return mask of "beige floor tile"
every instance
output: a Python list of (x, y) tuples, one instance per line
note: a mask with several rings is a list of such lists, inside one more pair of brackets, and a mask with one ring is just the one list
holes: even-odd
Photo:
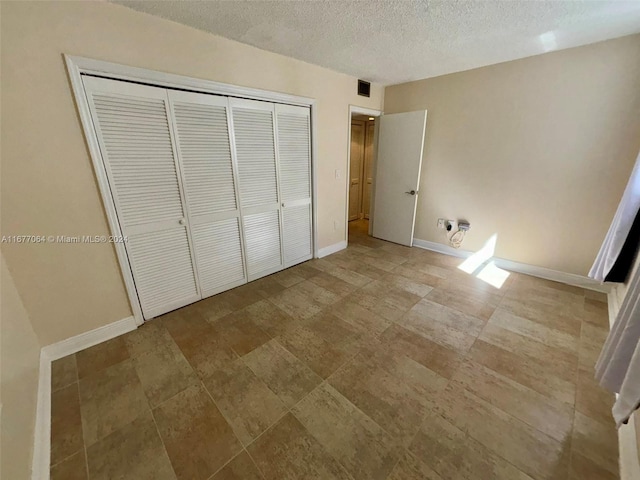
[(333, 457), (337, 459), (356, 480), (366, 480), (385, 479), (397, 461), (401, 451), (390, 436), (385, 432), (378, 425), (331, 386), (323, 384), (302, 400), (292, 411), (296, 417)]
[(569, 404), (551, 399), (500, 374), (467, 359), (462, 365), (453, 378), (453, 382), (485, 401), (531, 426), (550, 436), (561, 443), (570, 437), (573, 421), (573, 407)]
[(345, 269), (337, 266), (333, 266), (327, 273), (331, 273), (331, 276), (335, 277), (357, 288), (359, 288), (364, 286), (372, 281), (370, 277), (362, 274), (355, 271)]
[(232, 429), (206, 392), (199, 386), (192, 386), (167, 401), (154, 410), (153, 413), (160, 435), (165, 446), (177, 478), (190, 480), (207, 479), (229, 461), (235, 455), (242, 450), (242, 445), (235, 436)]
[(264, 478), (257, 468), (254, 462), (245, 451), (243, 451), (217, 473), (213, 476), (211, 480), (263, 480)]
[(81, 417), (80, 402), (77, 382), (53, 392), (51, 400), (51, 454), (50, 452), (51, 465), (55, 465), (83, 448), (84, 443)]
[(532, 478), (469, 436), (439, 415), (429, 415), (422, 425), (410, 447), (410, 452), (418, 459), (441, 476), (443, 480), (482, 480), (486, 479), (497, 480), (533, 480)]
[(508, 293), (499, 305), (500, 308), (513, 314), (539, 323), (575, 336), (579, 335), (583, 316), (584, 314), (583, 307), (564, 307), (559, 303), (547, 303), (534, 296), (530, 297), (525, 293)]
[(551, 347), (543, 343), (510, 330), (500, 327), (490, 322), (485, 326), (478, 339), (517, 355), (523, 356), (534, 360), (544, 365), (546, 370), (550, 370), (568, 381), (575, 381), (575, 373), (578, 363), (578, 356), (575, 352)]
[(246, 289), (259, 296), (265, 299), (270, 297), (280, 292), (286, 288), (282, 285), (270, 277), (272, 276), (268, 276), (248, 283)]
[(398, 462), (386, 480), (443, 480), (440, 476), (428, 466), (414, 457), (411, 453), (406, 452)]
[(408, 278), (398, 273), (394, 273), (395, 272), (390, 273), (384, 277), (382, 281), (393, 287), (421, 297), (424, 297), (432, 291), (433, 287), (427, 283), (421, 282), (415, 279)]
[(606, 424), (590, 418), (577, 411), (575, 415), (572, 443), (573, 453), (577, 452), (601, 469), (616, 475), (618, 474), (618, 440), (617, 431), (613, 419)]
[(426, 296), (427, 300), (437, 303), (480, 319), (484, 321), (488, 320), (501, 300), (501, 295), (490, 292), (483, 291), (476, 288), (460, 285), (457, 280), (448, 279), (445, 283), (434, 289)]
[[(478, 339), (470, 350), (468, 358), (514, 381), (532, 389), (545, 396), (569, 404), (573, 404), (575, 397), (575, 382), (576, 368), (568, 372), (561, 366), (553, 363), (552, 357), (547, 361), (524, 355), (520, 355)], [(574, 379), (568, 379), (571, 374)]]
[(271, 337), (263, 330), (259, 326), (256, 322), (245, 313), (245, 310), (241, 310), (221, 318), (213, 324), (215, 328), (225, 341), (238, 355), (242, 356), (250, 352), (261, 345), (269, 341)]
[(75, 382), (78, 380), (78, 373), (75, 355), (73, 354), (51, 362), (51, 387), (54, 392)]
[[(607, 329), (609, 328), (609, 314), (608, 305), (606, 301), (606, 295), (604, 302), (599, 299), (585, 298), (584, 312), (584, 320), (597, 326)], [(592, 292), (593, 294), (604, 295), (599, 292)]]
[(534, 478), (547, 479), (565, 479), (568, 475), (570, 438), (560, 442), (506, 413), (454, 383), (446, 388), (437, 405), (436, 410), (451, 423), (491, 450)]
[(127, 480), (152, 479), (157, 480), (175, 480), (176, 477), (167, 454), (163, 446), (150, 411), (87, 448), (87, 457), (90, 480), (110, 480), (114, 479)]
[(351, 355), (341, 349), (334, 346), (319, 335), (306, 328), (299, 327), (289, 331), (277, 339), (280, 344), (299, 359), (303, 361), (309, 368), (322, 378), (328, 377), (349, 359)]
[[(345, 308), (341, 302), (315, 316), (300, 323), (300, 326), (316, 334), (334, 346), (343, 350), (360, 338), (366, 330), (346, 321), (332, 313), (336, 308), (342, 311), (342, 317), (351, 318), (343, 313), (350, 308)], [(364, 315), (371, 316), (370, 312), (364, 309)]]
[(423, 263), (417, 260), (410, 260), (396, 267), (392, 272), (393, 273), (401, 275), (407, 278), (435, 288), (444, 283), (450, 274), (449, 270), (435, 266)]
[(384, 318), (352, 301), (350, 298), (347, 298), (331, 307), (327, 310), (340, 319), (354, 326), (359, 332), (364, 333), (368, 332), (376, 335), (381, 333), (391, 324), (390, 320)]
[(319, 274), (309, 279), (310, 282), (323, 288), (333, 293), (341, 298), (346, 296), (350, 293), (358, 288), (358, 287), (335, 276), (329, 273), (321, 272)]
[(583, 322), (580, 335), (579, 356), (579, 363), (580, 367), (590, 371), (593, 370), (598, 359), (609, 332), (608, 328), (598, 326), (587, 322)]
[(122, 338), (129, 352), (130, 356), (138, 356), (150, 350), (175, 344), (171, 336), (159, 318), (146, 322), (135, 330), (126, 334)]
[(620, 476), (618, 472), (612, 472), (602, 467), (591, 459), (575, 451), (572, 452), (569, 480), (619, 480)]
[(266, 300), (262, 300), (249, 306), (242, 310), (243, 314), (262, 330), (272, 337), (275, 337), (284, 333), (288, 330), (295, 321), (292, 317), (273, 304)]
[(396, 324), (393, 324), (381, 334), (379, 339), (381, 343), (379, 347), (382, 351), (386, 351), (393, 354), (403, 354), (433, 371), (446, 378), (451, 378), (458, 368), (463, 357), (461, 353), (443, 346), (428, 339), (419, 334), (404, 328)]
[(344, 469), (302, 425), (292, 414), (288, 414), (273, 427), (248, 447), (248, 451), (266, 480), (300, 479), (311, 480), (351, 480), (352, 478)]
[(80, 380), (79, 385), (82, 420), (85, 443), (88, 447), (113, 432), (130, 423), (149, 409), (148, 402), (135, 370), (132, 359), (122, 362)]
[(269, 299), (271, 302), (296, 320), (309, 318), (319, 313), (323, 309), (323, 305), (316, 302), (305, 292), (300, 289), (292, 287), (280, 293), (275, 295)]
[(293, 406), (323, 380), (297, 358), (283, 347), (275, 340), (271, 340), (245, 356), (243, 360), (249, 367), (281, 400), (289, 408)]
[(165, 324), (184, 356), (192, 367), (201, 378), (206, 378), (238, 358), (232, 348), (224, 342), (218, 331), (209, 323), (203, 319), (195, 318), (191, 320), (172, 321)]
[(130, 357), (128, 351), (122, 337), (117, 337), (76, 353), (76, 357), (78, 373), (79, 378), (81, 379), (91, 374), (94, 374), (102, 370), (125, 360)]
[(542, 343), (549, 347), (557, 348), (565, 352), (578, 352), (579, 336), (563, 332), (525, 318), (517, 316), (498, 307), (489, 320), (489, 324), (505, 329)]
[(269, 279), (279, 284), (285, 288), (291, 287), (305, 280), (304, 276), (297, 274), (293, 269), (287, 269), (269, 276)]
[(50, 475), (50, 480), (87, 480), (87, 468), (84, 447), (81, 450), (51, 468)]
[(237, 436), (243, 444), (247, 445), (284, 415), (287, 409), (274, 392), (269, 389), (241, 360), (238, 360), (219, 370), (205, 380), (204, 384)]
[(606, 424), (612, 422), (612, 408), (615, 401), (615, 395), (601, 387), (595, 379), (592, 370), (579, 369), (578, 373), (576, 399), (575, 407), (577, 411), (587, 416)]
[(232, 309), (236, 311), (246, 307), (264, 298), (262, 294), (254, 288), (254, 286), (250, 284), (245, 284), (217, 295), (229, 304)]
[(398, 324), (437, 343), (460, 352), (467, 352), (484, 326), (484, 321), (480, 319), (423, 298), (408, 313), (397, 320)]
[(235, 311), (234, 306), (226, 299), (219, 295), (215, 295), (196, 303), (198, 314), (203, 318), (210, 321), (214, 321), (227, 315)]
[(151, 407), (158, 405), (191, 385), (199, 384), (199, 379), (176, 344), (172, 342), (167, 344), (152, 348), (143, 353), (132, 358), (137, 375)]
[(424, 416), (429, 412), (438, 396), (448, 381), (420, 364), (403, 355), (389, 355), (383, 352), (365, 351), (328, 378), (329, 383), (401, 443), (408, 444), (419, 427)]

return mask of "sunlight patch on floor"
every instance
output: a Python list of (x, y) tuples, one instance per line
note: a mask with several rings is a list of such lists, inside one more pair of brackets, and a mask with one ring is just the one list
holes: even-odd
[(489, 284), (498, 289), (500, 289), (510, 274), (509, 272), (496, 266), (492, 260), (494, 253), (497, 240), (497, 233), (490, 237), (482, 248), (463, 261), (457, 268)]

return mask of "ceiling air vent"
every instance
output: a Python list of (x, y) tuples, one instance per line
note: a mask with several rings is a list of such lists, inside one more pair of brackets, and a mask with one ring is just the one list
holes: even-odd
[(358, 80), (358, 95), (366, 97), (370, 97), (370, 82), (367, 82), (363, 80)]

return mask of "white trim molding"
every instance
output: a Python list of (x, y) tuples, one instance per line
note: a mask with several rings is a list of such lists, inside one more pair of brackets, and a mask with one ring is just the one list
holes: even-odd
[(347, 241), (341, 241), (318, 250), (318, 254), (316, 258), (322, 258), (347, 248)]
[(50, 471), (50, 454), (51, 414), (51, 363), (56, 360), (72, 354), (137, 329), (138, 325), (134, 317), (130, 316), (115, 322), (44, 347), (41, 350), (37, 402), (33, 457), (32, 462), (32, 480), (49, 480)]
[[(597, 281), (584, 276), (562, 272), (546, 268), (495, 257), (490, 258), (497, 267), (510, 271), (529, 275), (590, 290), (606, 293), (610, 292), (611, 286), (607, 284), (603, 284)], [(465, 250), (461, 250), (442, 244), (415, 238), (413, 240), (413, 246), (440, 253), (461, 258), (467, 258), (475, 252)]]

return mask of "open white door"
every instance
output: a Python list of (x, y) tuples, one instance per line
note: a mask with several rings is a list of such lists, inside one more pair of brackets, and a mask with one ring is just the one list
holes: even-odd
[(373, 214), (373, 237), (408, 246), (412, 246), (419, 183), (425, 134), (427, 110), (379, 116), (378, 149), (376, 164), (374, 209)]

